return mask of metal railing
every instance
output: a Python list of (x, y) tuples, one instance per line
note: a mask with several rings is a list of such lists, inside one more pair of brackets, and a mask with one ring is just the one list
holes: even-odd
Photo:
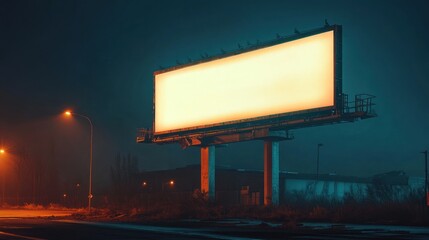
[(140, 128), (139, 130), (138, 128), (137, 138), (137, 142), (151, 142), (153, 137), (153, 130), (145, 128)]
[(361, 113), (373, 115), (375, 114), (373, 108), (371, 107), (375, 105), (375, 104), (373, 100), (375, 96), (367, 94), (361, 94), (355, 95), (354, 101), (348, 101), (348, 96), (347, 94), (343, 94), (343, 113), (347, 114), (354, 113)]

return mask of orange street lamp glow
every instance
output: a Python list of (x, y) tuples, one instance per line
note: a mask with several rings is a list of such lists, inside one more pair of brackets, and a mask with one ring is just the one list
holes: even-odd
[(172, 180), (168, 183), (170, 183), (170, 185), (174, 185), (174, 181)]
[(4, 154), (5, 152), (5, 150), (4, 149), (0, 149), (0, 154)]
[(91, 212), (91, 199), (93, 198), (92, 189), (92, 174), (93, 154), (93, 125), (91, 120), (88, 116), (73, 112), (69, 111), (71, 110), (67, 110), (63, 113), (67, 116), (75, 115), (76, 116), (81, 117), (87, 120), (90, 126), (90, 154), (89, 173), (89, 184), (88, 203), (88, 211)]

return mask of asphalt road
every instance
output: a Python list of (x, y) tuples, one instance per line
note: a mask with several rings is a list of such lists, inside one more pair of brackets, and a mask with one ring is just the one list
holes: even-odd
[(360, 225), (337, 225), (318, 223), (310, 223), (304, 224), (294, 229), (284, 229), (280, 227), (257, 221), (239, 220), (231, 220), (212, 222), (196, 221), (190, 221), (152, 225), (117, 223), (86, 222), (70, 220), (61, 220), (57, 218), (16, 218), (0, 217), (0, 239), (18, 239), (29, 240), (62, 239), (66, 240), (71, 239), (161, 239), (226, 239), (237, 240), (260, 239), (429, 239), (429, 228), (415, 227), (403, 227)]
[(120, 229), (109, 227), (98, 226), (83, 224), (60, 222), (47, 219), (31, 219), (27, 218), (23, 219), (18, 219), (0, 219), (0, 239), (14, 240), (18, 239), (31, 240), (58, 239), (58, 240), (93, 239), (95, 240), (100, 239), (110, 240), (111, 239), (187, 239), (198, 239), (198, 237), (187, 236), (181, 237), (180, 235), (160, 232), (135, 230), (129, 229)]

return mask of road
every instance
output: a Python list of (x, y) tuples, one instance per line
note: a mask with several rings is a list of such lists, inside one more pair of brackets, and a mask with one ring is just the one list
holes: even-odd
[(228, 235), (217, 233), (215, 228), (206, 228), (202, 229), (178, 227), (166, 227), (119, 223), (106, 223), (86, 222), (66, 220), (55, 220), (43, 218), (0, 218), (0, 239), (14, 240), (17, 239), (34, 240), (57, 239), (65, 240), (86, 239), (101, 239), (105, 240), (116, 239), (157, 239), (161, 240), (168, 239), (218, 239), (245, 240), (256, 239), (256, 238)]
[(72, 239), (104, 239), (108, 240), (113, 239), (220, 239), (240, 240), (261, 239), (429, 239), (429, 228), (417, 227), (403, 227), (364, 225), (347, 225), (320, 223), (304, 223), (295, 228), (284, 229), (278, 224), (274, 224), (257, 221), (234, 219), (219, 221), (208, 221), (192, 220), (164, 223), (159, 223), (155, 225), (133, 224), (113, 222), (109, 223), (77, 221), (58, 217), (8, 217), (0, 215), (0, 239), (14, 240), (18, 239), (31, 240), (61, 239), (65, 240)]
[(107, 240), (114, 239), (198, 239), (198, 237), (186, 236), (183, 238), (179, 235), (149, 231), (144, 231), (129, 229), (120, 229), (113, 227), (107, 227), (92, 225), (68, 223), (36, 218), (32, 219), (18, 219), (0, 219), (0, 239), (14, 240), (17, 239), (33, 240), (56, 239), (66, 240), (85, 239), (103, 239)]

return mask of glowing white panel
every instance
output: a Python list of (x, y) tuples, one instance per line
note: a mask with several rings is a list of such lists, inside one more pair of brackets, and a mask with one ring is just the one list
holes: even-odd
[(323, 33), (292, 41), (224, 58), (161, 73), (155, 75), (155, 118), (154, 127), (155, 133), (227, 122), (303, 110), (333, 106), (334, 102), (334, 31), (329, 31)]

